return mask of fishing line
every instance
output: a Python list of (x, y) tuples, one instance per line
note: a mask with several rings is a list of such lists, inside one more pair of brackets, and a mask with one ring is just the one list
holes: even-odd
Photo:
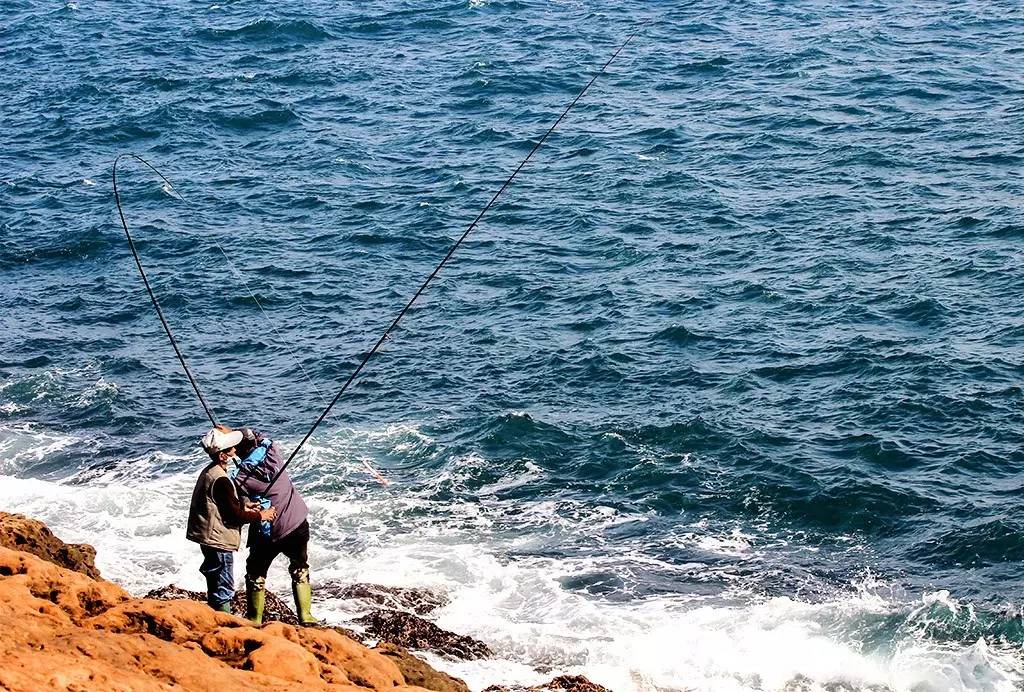
[[(219, 242), (215, 236), (205, 236), (213, 241), (223, 256), (230, 270), (241, 283), (262, 314), (267, 323), (288, 355), (299, 369), (323, 403), (327, 403), (326, 398), (303, 366), (294, 351), (287, 345), (287, 341), (281, 336), (274, 323), (249, 285), (244, 276), (238, 269), (224, 248)], [(164, 183), (166, 191), (173, 193), (175, 197), (187, 205), (194, 208), (190, 201), (183, 196), (162, 173), (150, 163), (138, 155), (131, 153), (127, 153), (118, 157), (118, 161), (124, 157), (131, 157), (144, 164), (159, 176)], [(117, 161), (115, 161), (115, 198), (118, 202), (118, 209), (121, 214), (122, 221), (124, 225), (124, 217), (117, 194), (116, 179), (116, 169)], [(141, 264), (136, 253), (136, 260), (141, 270)], [(172, 344), (177, 348), (172, 337)], [(147, 279), (143, 272), (143, 280)], [(201, 402), (205, 403), (200, 395)]]
[[(209, 419), (213, 425), (217, 425), (216, 417), (200, 390), (197, 381), (189, 368), (164, 316), (149, 282), (129, 231), (120, 201), (117, 183), (117, 164), (122, 158), (131, 157), (149, 168), (164, 182), (165, 190), (187, 205), (192, 207), (191, 202), (178, 192), (168, 178), (148, 161), (134, 153), (126, 153), (118, 156), (115, 160), (113, 168), (113, 185), (117, 207), (133, 255), (150, 297), (178, 358)], [(323, 403), (326, 399), (314, 381), (305, 369), (295, 353), (281, 336), (274, 323), (250, 287), (244, 276), (237, 268), (224, 248), (214, 236), (207, 236), (215, 243), (232, 272), (241, 282), (288, 355), (303, 374)], [(363, 459), (363, 465), (374, 478), (384, 486), (389, 482)]]
[(291, 463), (299, 451), (323, 421), (369, 360), (380, 348), (407, 312), (472, 231), (498, 198), (513, 181), (538, 149), (617, 56), (652, 19), (648, 18), (641, 23), (617, 49), (577, 95), (535, 145), (482, 210), (462, 234), (396, 317), (365, 356), (289, 456), (282, 468), (274, 475), (263, 494), (267, 496), (270, 490)]
[(203, 395), (196, 380), (188, 366), (181, 350), (172, 332), (160, 306), (143, 267), (141, 259), (130, 234), (119, 196), (117, 180), (117, 166), (122, 159), (128, 157), (134, 158), (151, 169), (169, 185), (169, 181), (154, 167), (142, 158), (134, 154), (121, 154), (114, 160), (112, 177), (114, 195), (117, 208), (131, 251), (150, 298), (178, 359), (185, 373), (212, 425), (217, 426), (215, 414)]

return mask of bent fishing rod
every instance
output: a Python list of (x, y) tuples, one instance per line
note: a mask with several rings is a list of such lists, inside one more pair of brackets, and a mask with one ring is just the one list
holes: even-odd
[[(190, 202), (176, 189), (168, 178), (150, 162), (134, 153), (123, 153), (115, 160), (113, 170), (113, 186), (115, 198), (122, 223), (140, 273), (155, 307), (184, 370), (212, 422), (214, 418), (209, 407), (198, 389), (197, 382), (186, 365), (184, 357), (161, 312), (127, 227), (124, 213), (121, 206), (117, 181), (117, 164), (123, 158), (132, 158), (144, 165), (156, 174), (164, 182), (164, 191), (174, 196), (187, 205), (192, 206)], [(306, 379), (321, 401), (326, 404), (327, 400), (296, 354), (279, 332), (275, 324), (252, 289), (242, 273), (235, 265), (230, 256), (214, 234), (208, 234), (203, 237), (213, 242), (221, 253), (228, 267), (245, 289), (263, 317), (273, 334), (284, 348), (286, 353)]]
[(133, 158), (146, 166), (159, 176), (169, 188), (174, 189), (169, 180), (157, 169), (147, 161), (134, 153), (123, 153), (116, 158), (113, 165), (112, 180), (116, 206), (131, 251), (149, 296), (178, 359), (207, 416), (214, 427), (218, 425), (215, 414), (200, 390), (198, 383), (191, 371), (164, 315), (144, 269), (140, 256), (130, 233), (120, 199), (117, 180), (117, 165), (123, 158)]
[[(150, 298), (178, 359), (204, 410), (213, 425), (218, 426), (215, 414), (203, 395), (196, 379), (192, 373), (164, 315), (150, 283), (127, 225), (126, 218), (121, 204), (117, 179), (117, 165), (123, 158), (131, 158), (141, 163), (152, 171), (163, 181), (165, 191), (172, 192), (181, 202), (190, 203), (174, 187), (168, 178), (150, 162), (134, 153), (123, 153), (116, 158), (113, 165), (113, 188), (117, 209), (133, 256)], [(226, 250), (214, 236), (209, 236), (220, 251), (229, 267), (243, 285), (269, 325), (274, 334), (280, 339), (281, 335), (243, 275), (235, 266)], [(322, 401), (327, 402), (314, 381), (291, 349), (286, 347), (288, 353)], [(364, 459), (362, 464), (373, 477), (382, 484), (387, 485), (388, 481)]]
[(292, 462), (300, 450), (317, 429), (359, 374), (370, 359), (380, 348), (408, 311), (490, 209), (540, 147), (618, 55), (651, 20), (647, 18), (634, 30), (581, 90), (533, 147), (512, 173), (456, 241), (408, 302), (384, 331), (372, 348), (364, 356), (361, 361), (291, 453), (284, 464), (271, 479), (262, 495), (269, 496), (270, 490)]

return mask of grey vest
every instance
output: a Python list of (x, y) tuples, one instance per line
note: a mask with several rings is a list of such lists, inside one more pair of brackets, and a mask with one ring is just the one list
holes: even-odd
[(223, 516), (220, 508), (215, 500), (213, 491), (214, 485), (219, 479), (228, 477), (226, 472), (218, 463), (214, 462), (205, 468), (197, 480), (192, 496), (187, 526), (187, 539), (219, 550), (235, 551), (239, 549), (241, 537), (241, 525)]

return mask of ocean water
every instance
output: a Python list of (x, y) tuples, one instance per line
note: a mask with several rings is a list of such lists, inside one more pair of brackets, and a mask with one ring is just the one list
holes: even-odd
[[(203, 458), (195, 444), (208, 425), (149, 304), (116, 216), (110, 181), (112, 159), (128, 150), (143, 155), (171, 179), (179, 198), (141, 165), (119, 169), (125, 212), (161, 302), (205, 393), (222, 421), (264, 429), (290, 450), (402, 305), (579, 88), (644, 18), (653, 19), (549, 139), (296, 459), (294, 474), (312, 509), (314, 582), (366, 581), (446, 590), (452, 598), (437, 623), (488, 642), (497, 656), (472, 663), (431, 659), (478, 690), (492, 683), (538, 684), (559, 673), (584, 674), (618, 692), (696, 690), (1024, 690), (1023, 374), (1024, 258), (1024, 10), (1019, 2), (589, 2), (585, 1), (145, 2), (6, 0), (0, 13), (0, 508), (44, 518), (62, 538), (94, 543), (102, 571), (137, 594), (170, 582), (201, 589), (198, 550), (182, 538), (189, 492)], [(319, 614), (339, 624), (356, 615), (356, 603), (320, 599)], [(270, 586), (287, 592), (287, 572), (275, 565)], [(364, 461), (391, 481), (376, 484)]]

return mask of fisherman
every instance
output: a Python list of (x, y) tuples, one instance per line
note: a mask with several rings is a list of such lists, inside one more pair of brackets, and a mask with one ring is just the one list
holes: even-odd
[(265, 581), (270, 565), (279, 554), (288, 556), (293, 596), (300, 625), (310, 626), (321, 624), (311, 614), (312, 589), (310, 584), (307, 552), (310, 533), (307, 506), (285, 471), (281, 472), (285, 462), (278, 445), (262, 433), (243, 428), (239, 450), (241, 459), (235, 481), (241, 492), (264, 506), (272, 505), (277, 511), (277, 517), (271, 523), (263, 522), (250, 525), (247, 542), (249, 553), (246, 563), (247, 618), (255, 624), (262, 623), (265, 600)]
[(234, 589), (233, 554), (240, 546), (242, 525), (249, 522), (273, 521), (277, 514), (275, 507), (262, 508), (241, 502), (228, 473), (228, 464), (236, 458), (236, 447), (242, 440), (242, 433), (219, 426), (207, 432), (200, 443), (211, 459), (211, 463), (204, 468), (197, 481), (192, 496), (187, 525), (187, 539), (199, 543), (204, 559), (200, 569), (207, 581), (207, 601), (212, 609), (230, 613)]

